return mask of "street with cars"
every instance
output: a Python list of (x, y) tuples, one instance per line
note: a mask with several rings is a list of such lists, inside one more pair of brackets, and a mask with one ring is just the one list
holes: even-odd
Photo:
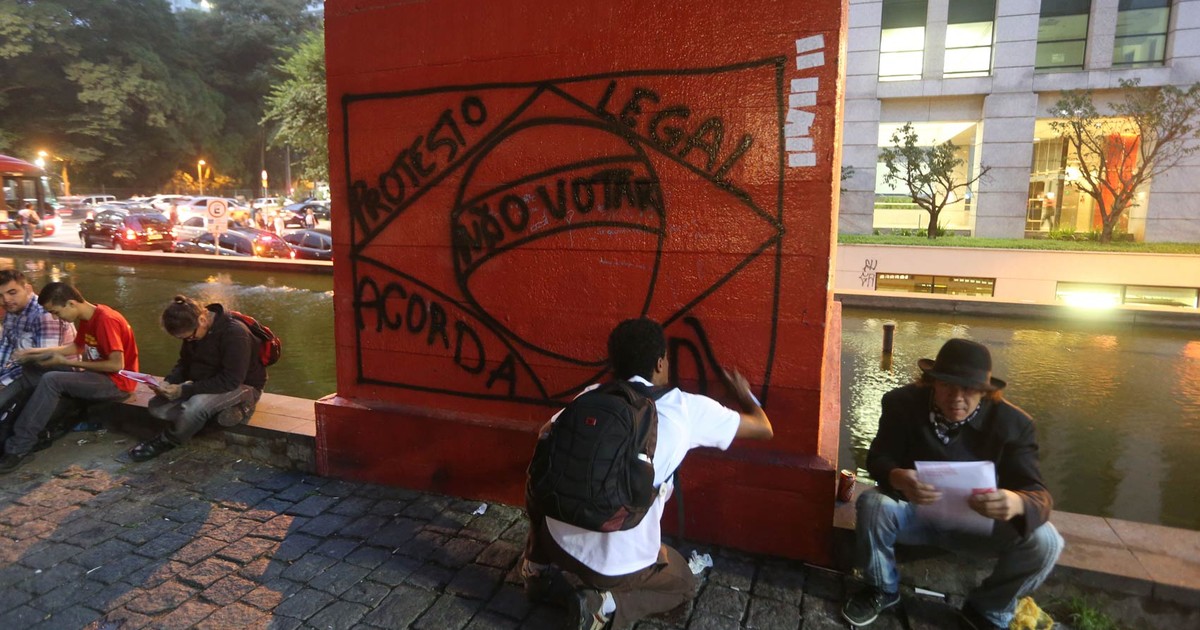
[[(331, 214), (327, 202), (308, 200), (297, 202), (276, 198), (257, 199), (251, 204), (244, 204), (235, 199), (215, 197), (186, 197), (166, 195), (122, 201), (95, 195), (67, 199), (53, 212), (47, 212), (35, 230), (34, 243), (43, 245), (139, 251), (169, 255), (178, 253), (216, 254), (227, 256), (320, 260), (332, 261), (332, 238), (329, 230)], [(227, 229), (219, 235), (210, 232), (207, 214), (209, 202), (220, 199), (227, 209)], [(0, 229), (0, 239), (21, 240), (20, 227), (10, 226), (8, 230)], [(313, 212), (315, 227), (305, 230), (305, 214)]]

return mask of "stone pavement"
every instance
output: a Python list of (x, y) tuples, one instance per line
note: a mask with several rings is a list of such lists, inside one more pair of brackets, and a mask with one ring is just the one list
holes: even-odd
[[(480, 502), (402, 489), (301, 475), (242, 460), (227, 452), (198, 445), (177, 449), (144, 464), (121, 464), (113, 458), (133, 443), (133, 437), (111, 432), (71, 433), (16, 472), (0, 477), (0, 628), (337, 628), (368, 627), (443, 630), (559, 627), (562, 611), (526, 603), (514, 571), (527, 525), (519, 508), (493, 504), (477, 515)], [(703, 547), (713, 556), (714, 567), (706, 572), (693, 603), (665, 618), (641, 622), (638, 629), (802, 629), (846, 628), (838, 613), (845, 586), (842, 575), (804, 564)], [(951, 606), (944, 603), (912, 597), (908, 606), (913, 628), (954, 628)], [(875, 625), (886, 630), (902, 626), (890, 615)], [(684, 544), (685, 557), (696, 546)]]

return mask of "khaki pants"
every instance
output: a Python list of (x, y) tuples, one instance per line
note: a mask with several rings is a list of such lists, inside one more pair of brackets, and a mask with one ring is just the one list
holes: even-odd
[(695, 580), (687, 563), (679, 552), (665, 545), (661, 545), (657, 562), (636, 572), (617, 576), (609, 576), (596, 573), (560, 548), (547, 529), (544, 517), (530, 509), (531, 524), (526, 546), (526, 558), (537, 564), (555, 564), (564, 571), (574, 574), (587, 587), (612, 593), (617, 605), (612, 627), (616, 629), (626, 628), (646, 616), (671, 611), (695, 596)]

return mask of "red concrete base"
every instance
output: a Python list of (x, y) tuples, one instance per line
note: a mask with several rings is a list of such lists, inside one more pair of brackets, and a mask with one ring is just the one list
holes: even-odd
[[(407, 487), (475, 499), (523, 505), (526, 466), (533, 449), (536, 427), (533, 423), (446, 414), (430, 417), (428, 409), (372, 408), (334, 395), (317, 402), (317, 471), (321, 475)], [(831, 566), (834, 468), (821, 458), (735, 448), (728, 452), (701, 450), (691, 453), (680, 473), (680, 488), (685, 507), (685, 535), (687, 539)], [(668, 531), (676, 531), (677, 508), (673, 500), (664, 522)]]

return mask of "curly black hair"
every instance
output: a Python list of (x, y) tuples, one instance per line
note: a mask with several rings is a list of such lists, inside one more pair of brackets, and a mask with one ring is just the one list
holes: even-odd
[(650, 380), (655, 370), (658, 360), (666, 355), (666, 340), (664, 330), (658, 322), (644, 318), (625, 320), (616, 326), (610, 334), (608, 341), (608, 352), (610, 364), (616, 377), (620, 379), (628, 379), (636, 375)]

